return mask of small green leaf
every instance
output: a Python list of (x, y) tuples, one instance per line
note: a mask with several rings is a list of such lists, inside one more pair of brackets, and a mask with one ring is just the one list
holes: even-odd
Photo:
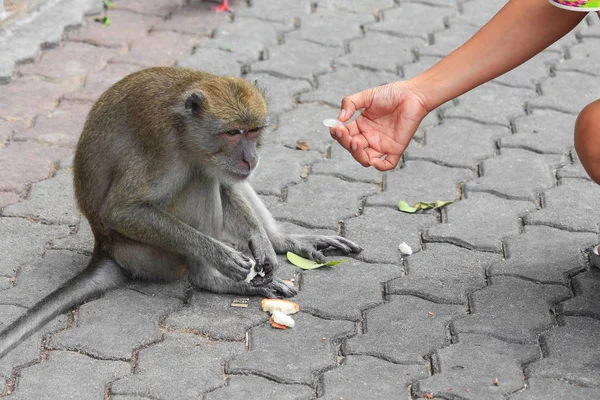
[(435, 207), (438, 208), (443, 207), (450, 204), (454, 203), (456, 201), (452, 200), (446, 201), (438, 200)]
[(305, 270), (310, 270), (318, 268), (325, 266), (332, 267), (345, 262), (351, 261), (351, 259), (334, 260), (326, 263), (318, 263), (312, 260), (307, 259), (291, 252), (287, 252), (286, 255), (287, 259), (294, 265)]
[(399, 210), (405, 212), (409, 213), (413, 213), (417, 211), (417, 208), (409, 206), (405, 201), (399, 201), (398, 206)]
[(116, 7), (114, 3), (112, 1), (108, 0), (104, 0), (104, 4), (105, 8), (110, 9), (110, 8), (114, 8)]
[(399, 201), (398, 206), (399, 210), (403, 212), (410, 213), (414, 213), (420, 210), (425, 210), (433, 208), (439, 208), (453, 203), (454, 200), (445, 201), (441, 200), (437, 200), (436, 202), (418, 202), (411, 206), (404, 201)]
[(109, 26), (111, 23), (111, 21), (109, 17), (103, 17), (101, 18), (95, 18), (94, 21), (99, 22), (103, 24), (102, 26), (105, 27)]

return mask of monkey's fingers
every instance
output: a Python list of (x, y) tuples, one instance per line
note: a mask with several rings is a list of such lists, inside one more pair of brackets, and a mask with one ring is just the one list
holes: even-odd
[(362, 250), (362, 248), (351, 241), (343, 237), (339, 236), (322, 236), (317, 239), (316, 244), (317, 249), (322, 250), (330, 247), (338, 249), (346, 253), (360, 253)]
[(295, 296), (297, 293), (296, 289), (288, 285), (279, 278), (274, 278), (272, 282), (269, 284), (268, 288), (274, 290), (277, 296), (286, 298)]
[(215, 265), (222, 274), (235, 281), (244, 281), (248, 275), (251, 269), (254, 265), (254, 261), (240, 252), (232, 251), (228, 258), (223, 263)]

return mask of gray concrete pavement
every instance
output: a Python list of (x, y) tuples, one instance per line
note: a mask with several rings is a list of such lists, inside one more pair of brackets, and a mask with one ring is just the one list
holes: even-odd
[[(166, 284), (134, 283), (59, 317), (0, 361), (0, 396), (9, 399), (393, 399), (600, 399), (600, 271), (590, 266), (589, 249), (599, 241), (600, 189), (586, 177), (573, 149), (572, 128), (578, 110), (600, 96), (599, 60), (600, 22), (591, 14), (579, 27), (524, 66), (445, 105), (426, 118), (398, 169), (384, 174), (360, 166), (330, 138), (321, 120), (336, 116), (341, 97), (361, 89), (418, 74), (467, 39), (504, 4), (503, 0), (342, 1), (338, 0), (258, 0), (233, 2), (234, 15), (212, 13), (208, 2), (174, 0), (116, 0), (109, 27), (104, 28), (88, 16), (82, 25), (59, 32), (54, 48), (41, 50), (37, 40), (33, 62), (15, 66), (19, 54), (0, 51), (0, 71), (10, 82), (0, 86), (0, 329), (85, 266), (93, 245), (90, 228), (76, 211), (71, 183), (71, 155), (89, 108), (104, 89), (129, 73), (152, 65), (179, 65), (256, 79), (267, 88), (275, 128), (263, 151), (261, 164), (252, 179), (259, 194), (288, 232), (341, 233), (366, 249), (351, 262), (333, 268), (302, 272), (281, 258), (280, 277), (296, 279), (300, 309), (293, 330), (273, 330), (259, 307), (260, 298), (251, 298), (248, 309), (229, 307), (234, 296), (199, 292), (181, 282)], [(411, 214), (398, 212), (396, 203), (439, 200), (458, 200), (444, 209)], [(402, 258), (397, 246), (406, 241), (416, 253)], [(297, 140), (308, 141), (309, 151), (295, 150)], [(75, 22), (86, 9), (68, 17)]]

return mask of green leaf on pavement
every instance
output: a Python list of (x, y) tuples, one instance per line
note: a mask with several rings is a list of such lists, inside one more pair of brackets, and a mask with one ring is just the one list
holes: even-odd
[(324, 263), (318, 263), (312, 260), (302, 257), (291, 252), (287, 252), (286, 255), (288, 260), (294, 265), (305, 270), (310, 270), (318, 268), (325, 266), (332, 267), (345, 262), (351, 261), (350, 257), (347, 259), (335, 260)]
[(447, 205), (452, 204), (455, 200), (442, 201), (444, 200), (439, 200), (435, 202), (418, 202), (411, 206), (404, 201), (399, 201), (398, 205), (398, 209), (403, 212), (410, 213), (415, 213), (416, 211), (443, 207)]
[(116, 7), (114, 3), (112, 1), (108, 0), (104, 0), (104, 4), (105, 8), (110, 9), (110, 8), (114, 8)]
[(109, 17), (104, 17), (100, 18), (95, 18), (94, 21), (102, 23), (103, 28), (104, 27), (108, 27), (111, 23), (111, 21)]

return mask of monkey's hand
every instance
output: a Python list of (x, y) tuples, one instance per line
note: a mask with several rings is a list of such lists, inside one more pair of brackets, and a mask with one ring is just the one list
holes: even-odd
[(244, 281), (254, 264), (254, 263), (249, 257), (238, 251), (220, 242), (217, 242), (216, 251), (212, 252), (213, 258), (211, 262), (220, 273), (235, 281)]
[(257, 276), (250, 282), (255, 286), (263, 286), (268, 284), (273, 281), (273, 274), (277, 266), (277, 259), (275, 251), (270, 241), (266, 235), (255, 235), (250, 240), (248, 245), (256, 262), (255, 270), (258, 272), (262, 270), (264, 272), (264, 276)]
[(317, 262), (326, 262), (325, 257), (320, 250), (329, 249), (337, 249), (344, 253), (360, 253), (363, 249), (353, 242), (343, 237), (339, 236), (309, 235), (287, 235), (281, 243), (274, 244), (275, 252), (282, 254), (289, 251)]

